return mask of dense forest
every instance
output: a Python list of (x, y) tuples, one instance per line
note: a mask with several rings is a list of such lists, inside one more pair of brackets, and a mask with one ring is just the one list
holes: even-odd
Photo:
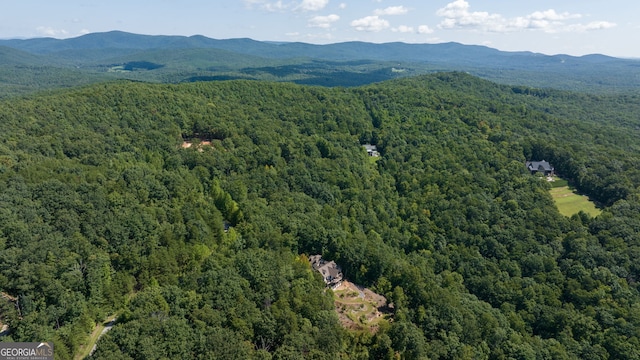
[[(331, 88), (241, 80), (170, 85), (119, 81), (0, 101), (0, 321), (10, 327), (2, 341), (54, 341), (56, 359), (72, 359), (95, 326), (117, 313), (117, 324), (99, 340), (93, 359), (640, 359), (640, 146), (640, 102), (637, 95), (592, 95), (493, 84), (464, 73), (439, 73), (350, 88)], [(348, 279), (383, 294), (393, 305), (393, 316), (375, 334), (343, 330), (334, 311), (333, 294), (306, 260), (313, 253), (339, 263)], [(548, 191), (551, 185), (526, 170), (525, 160), (551, 161), (559, 174), (604, 209), (595, 219), (582, 212), (567, 218), (559, 214)], [(369, 158), (362, 144), (376, 144), (381, 157)]]

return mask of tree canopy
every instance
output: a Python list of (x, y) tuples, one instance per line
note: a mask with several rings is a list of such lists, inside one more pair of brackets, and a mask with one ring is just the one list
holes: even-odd
[[(423, 359), (510, 358), (607, 359), (640, 357), (640, 295), (638, 291), (640, 244), (639, 100), (633, 95), (590, 95), (498, 85), (463, 73), (440, 73), (347, 89), (240, 80), (173, 85), (126, 82), (105, 83), (0, 102), (0, 272), (0, 320), (11, 328), (8, 341), (54, 341), (57, 359), (71, 358), (97, 322), (118, 311), (118, 322), (99, 342), (92, 359), (182, 358), (331, 359)], [(307, 262), (308, 254), (319, 254), (340, 264), (347, 278), (385, 295), (394, 304), (394, 319), (374, 334), (350, 332), (340, 328), (331, 293)], [(525, 160), (546, 160), (580, 192), (590, 196), (604, 210), (596, 219), (582, 213), (566, 218), (556, 210), (546, 182), (526, 171)], [(376, 144), (381, 156), (371, 160), (362, 144)]]

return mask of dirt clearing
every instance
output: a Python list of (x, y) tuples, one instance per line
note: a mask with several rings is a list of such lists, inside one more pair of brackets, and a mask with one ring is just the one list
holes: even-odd
[(375, 293), (371, 290), (347, 281), (343, 281), (340, 286), (334, 289), (335, 307), (342, 325), (349, 330), (367, 330), (374, 334), (378, 329), (380, 321), (390, 318), (391, 313), (384, 296)]

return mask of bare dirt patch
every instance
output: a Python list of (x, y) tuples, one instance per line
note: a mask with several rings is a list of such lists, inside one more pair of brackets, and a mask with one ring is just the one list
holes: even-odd
[(211, 141), (209, 141), (203, 140), (194, 144), (194, 142), (189, 141), (185, 141), (181, 144), (181, 148), (185, 149), (190, 148), (195, 145), (196, 148), (201, 152), (203, 151), (203, 147), (207, 146), (211, 147), (212, 145)]
[(367, 330), (374, 334), (378, 330), (380, 321), (387, 319), (391, 316), (387, 302), (384, 296), (377, 294), (369, 289), (355, 284), (348, 281), (343, 281), (340, 286), (334, 289), (335, 307), (339, 317), (342, 326), (348, 329), (358, 331)]
[[(6, 301), (11, 303), (17, 309), (18, 315), (18, 319), (22, 320), (22, 316), (20, 314), (20, 310), (18, 306), (18, 298), (10, 295), (4, 292), (0, 292), (0, 301)], [(0, 313), (0, 337), (7, 336), (11, 331), (8, 325), (3, 322), (4, 318), (4, 314)]]

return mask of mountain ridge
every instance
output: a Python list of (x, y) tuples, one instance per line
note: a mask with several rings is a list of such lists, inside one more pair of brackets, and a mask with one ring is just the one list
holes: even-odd
[[(556, 54), (549, 54), (525, 50), (517, 51), (502, 50), (483, 45), (471, 44), (465, 44), (453, 41), (438, 43), (408, 43), (400, 41), (377, 43), (356, 40), (323, 44), (316, 44), (297, 41), (293, 42), (283, 41), (263, 41), (245, 37), (218, 39), (199, 34), (189, 35), (154, 35), (140, 34), (116, 30), (91, 33), (74, 37), (62, 39), (47, 37), (21, 38), (11, 39), (0, 39), (0, 43), (4, 42), (6, 46), (17, 48), (30, 49), (34, 51), (46, 51), (46, 48), (40, 48), (44, 44), (73, 44), (72, 48), (96, 48), (97, 44), (93, 43), (89, 46), (77, 46), (81, 44), (86, 44), (88, 40), (98, 40), (102, 42), (106, 39), (110, 39), (110, 43), (117, 42), (120, 47), (124, 47), (140, 49), (148, 49), (158, 47), (158, 43), (162, 43), (161, 47), (178, 42), (187, 43), (196, 40), (205, 47), (216, 47), (219, 43), (232, 42), (244, 43), (248, 42), (266, 44), (272, 46), (280, 46), (299, 45), (318, 48), (356, 44), (365, 44), (375, 46), (402, 46), (411, 47), (434, 46), (463, 46), (469, 48), (481, 48), (506, 54), (533, 55), (555, 57), (587, 58), (596, 56), (610, 59), (633, 60), (599, 53), (593, 53), (582, 55), (572, 55), (560, 53)], [(147, 45), (143, 46), (132, 45), (131, 40), (144, 40)], [(191, 45), (195, 47), (202, 47), (194, 44)], [(150, 43), (150, 39), (156, 39)], [(149, 47), (148, 43), (154, 44)]]
[[(88, 34), (68, 39), (43, 38), (0, 40), (0, 46), (24, 52), (25, 63), (20, 63), (20, 57), (6, 52), (0, 53), (0, 73), (4, 65), (11, 72), (15, 66), (36, 64), (79, 70), (89, 83), (97, 74), (101, 78), (115, 66), (124, 66), (131, 61), (151, 61), (147, 57), (151, 50), (158, 59), (166, 59), (157, 70), (142, 73), (118, 72), (107, 76), (154, 82), (183, 82), (191, 79), (248, 78), (259, 80), (290, 81), (323, 86), (350, 86), (438, 71), (464, 71), (492, 81), (513, 85), (585, 91), (625, 91), (640, 88), (640, 60), (624, 59), (598, 54), (575, 56), (562, 54), (550, 55), (527, 51), (507, 52), (481, 45), (468, 45), (452, 42), (433, 44), (416, 44), (399, 42), (375, 43), (356, 41), (327, 44), (314, 44), (299, 42), (271, 42), (254, 40), (249, 38), (215, 39), (200, 35), (146, 35), (117, 31)], [(275, 64), (287, 68), (265, 71), (255, 71)], [(353, 61), (371, 61), (369, 65), (353, 66)], [(194, 62), (190, 60), (189, 53), (199, 53)], [(72, 86), (61, 79), (62, 86)], [(212, 48), (227, 53), (211, 52)], [(213, 53), (207, 61), (206, 52)], [(326, 66), (318, 66), (319, 62), (324, 62)], [(0, 86), (4, 79), (0, 75)]]
[[(467, 44), (456, 42), (428, 43), (407, 43), (399, 41), (379, 43), (360, 41), (349, 41), (324, 44), (316, 44), (303, 42), (267, 41), (256, 40), (249, 38), (239, 38), (217, 39), (198, 34), (189, 36), (179, 35), (146, 35), (115, 30), (111, 31), (91, 33), (72, 38), (60, 39), (48, 37), (21, 39), (0, 39), (0, 45), (18, 49), (29, 52), (44, 54), (63, 50), (84, 49), (123, 48), (142, 50), (161, 48), (231, 48), (248, 52), (256, 51), (241, 48), (241, 46), (251, 45), (258, 46), (262, 49), (269, 48), (301, 48), (305, 50), (337, 48), (344, 49), (350, 47), (355, 47), (368, 49), (391, 48), (396, 50), (401, 49), (426, 49), (430, 48), (448, 51), (454, 51), (464, 48), (491, 54), (527, 56), (561, 58), (586, 59), (592, 59), (596, 58), (602, 61), (621, 60), (634, 60), (611, 56), (599, 53), (592, 53), (579, 56), (564, 54), (548, 54), (530, 51), (506, 51), (483, 45)], [(367, 59), (371, 59), (371, 54), (367, 53)], [(383, 57), (389, 59), (388, 55)]]

